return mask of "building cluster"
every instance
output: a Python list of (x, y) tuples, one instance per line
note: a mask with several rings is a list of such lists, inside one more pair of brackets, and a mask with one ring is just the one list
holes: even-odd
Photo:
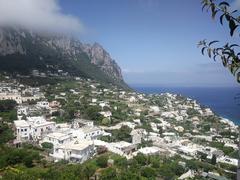
[(43, 96), (43, 94), (41, 93), (39, 88), (35, 88), (16, 83), (0, 83), (0, 100), (13, 100), (17, 102), (19, 104), (21, 104), (25, 102), (33, 101), (41, 99)]
[[(14, 99), (18, 104), (17, 112), (18, 120), (14, 121), (14, 127), (16, 138), (15, 143), (18, 144), (24, 142), (38, 143), (41, 147), (45, 143), (51, 143), (53, 146), (52, 152), (48, 155), (55, 161), (64, 160), (81, 163), (94, 156), (99, 148), (104, 148), (111, 152), (130, 159), (140, 153), (147, 155), (158, 155), (173, 156), (177, 154), (183, 158), (189, 160), (193, 159), (200, 160), (204, 157), (206, 161), (215, 158), (217, 163), (222, 163), (234, 166), (237, 166), (237, 159), (230, 157), (220, 148), (214, 147), (213, 143), (220, 143), (225, 147), (230, 147), (236, 151), (238, 150), (237, 141), (237, 127), (233, 122), (215, 115), (210, 108), (204, 107), (194, 100), (178, 95), (168, 93), (160, 94), (146, 94), (122, 90), (114, 86), (110, 88), (103, 87), (98, 83), (88, 80), (76, 79), (79, 88), (73, 88), (65, 91), (59, 86), (55, 87), (57, 93), (51, 95), (52, 101), (46, 101), (43, 95), (39, 88), (33, 88), (18, 84), (1, 84), (0, 89), (0, 99)], [(60, 102), (67, 102), (69, 97), (75, 97), (74, 102), (80, 104), (84, 101), (90, 107), (95, 107), (99, 110), (98, 114), (102, 116), (103, 120), (97, 123), (101, 125), (96, 126), (93, 120), (82, 120), (80, 110), (74, 111), (74, 119), (69, 123), (58, 123), (54, 122), (54, 112), (59, 112), (64, 111)], [(114, 142), (110, 141), (104, 141), (102, 137), (106, 136), (113, 137), (112, 131), (121, 129), (126, 126), (131, 129), (130, 135), (131, 141), (114, 140)], [(192, 177), (194, 173), (191, 170), (181, 177), (187, 176)], [(24, 103), (35, 99), (35, 104), (31, 104)], [(39, 72), (32, 72), (37, 76)], [(224, 136), (224, 132), (230, 133)]]

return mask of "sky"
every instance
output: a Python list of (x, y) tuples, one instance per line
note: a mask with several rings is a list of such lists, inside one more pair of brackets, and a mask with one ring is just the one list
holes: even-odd
[[(228, 41), (233, 41), (229, 36), (228, 28), (220, 25), (218, 20), (213, 21), (208, 13), (202, 12), (201, 7), (200, 0), (94, 0), (0, 0), (0, 24), (19, 24), (27, 27), (55, 32), (66, 32), (78, 37), (82, 41), (88, 43), (98, 42), (105, 48), (121, 67), (125, 81), (129, 84), (133, 85), (158, 86), (238, 86), (233, 76), (222, 66), (220, 62), (214, 62), (206, 56), (202, 56), (197, 44), (201, 40), (205, 39), (212, 40), (220, 40), (223, 44)], [(240, 4), (238, 0), (235, 3)]]

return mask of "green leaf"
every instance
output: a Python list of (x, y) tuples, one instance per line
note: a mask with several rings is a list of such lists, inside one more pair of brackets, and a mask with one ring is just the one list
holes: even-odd
[(240, 67), (234, 67), (233, 73), (235, 77), (237, 72), (240, 68)]
[(240, 72), (238, 72), (237, 75), (237, 80), (239, 84), (240, 82)]
[(216, 9), (215, 11), (215, 5), (213, 3), (211, 6), (212, 15), (212, 19), (214, 19), (216, 15), (217, 11)]
[(230, 21), (231, 18), (230, 17), (228, 14), (225, 14), (225, 17), (227, 21)]
[(206, 48), (207, 47), (203, 47), (201, 51), (202, 53), (203, 56), (204, 54), (204, 52)]
[(220, 22), (222, 26), (223, 24), (223, 18), (225, 15), (226, 14), (222, 14), (220, 17)]
[(207, 5), (208, 4), (204, 4), (202, 7), (202, 11), (204, 11), (204, 10)]
[(235, 47), (239, 47), (239, 45), (237, 44), (233, 44), (229, 46), (231, 48)]
[(216, 60), (217, 54), (216, 56), (215, 54), (213, 58), (214, 60), (215, 62)]
[(230, 31), (230, 35), (233, 36), (235, 29), (239, 26), (237, 25), (236, 25), (234, 20), (232, 19), (230, 19), (229, 24)]
[(209, 46), (210, 46), (215, 43), (220, 42), (216, 40), (215, 41), (211, 41), (209, 44)]
[(223, 56), (221, 57), (223, 65), (225, 68), (227, 65), (227, 60), (225, 56)]
[(238, 10), (234, 10), (234, 12), (233, 10), (231, 14), (238, 12)]
[(229, 3), (226, 2), (226, 1), (222, 1), (224, 2), (219, 3), (219, 6), (223, 6), (222, 5), (226, 6), (230, 6)]
[(207, 51), (208, 51), (208, 55), (210, 59), (211, 57), (212, 49), (211, 51), (210, 47)]

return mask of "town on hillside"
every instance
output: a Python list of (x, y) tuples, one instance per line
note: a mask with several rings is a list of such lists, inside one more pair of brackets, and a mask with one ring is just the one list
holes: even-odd
[[(155, 157), (168, 159), (170, 163), (175, 163), (179, 171), (171, 171), (174, 177), (181, 179), (193, 178), (226, 179), (235, 177), (238, 163), (238, 128), (234, 123), (215, 114), (210, 108), (202, 106), (195, 100), (171, 93), (155, 94), (145, 94), (119, 88), (113, 85), (105, 85), (89, 79), (62, 76), (54, 83), (36, 86), (36, 81), (44, 77), (39, 77), (39, 72), (34, 71), (34, 76), (30, 77), (34, 84), (24, 82), (21, 78), (1, 74), (0, 92), (1, 124), (1, 133), (8, 130), (9, 139), (0, 140), (7, 143), (7, 146), (20, 149), (29, 146), (41, 149), (40, 153), (45, 161), (54, 163), (65, 162), (73, 164), (84, 164), (104, 154), (117, 155), (129, 161), (142, 157)], [(107, 157), (108, 167), (118, 162), (113, 158)], [(100, 173), (96, 171), (92, 176), (96, 176)], [(152, 176), (143, 174), (147, 178)], [(1, 169), (0, 174), (5, 170)]]

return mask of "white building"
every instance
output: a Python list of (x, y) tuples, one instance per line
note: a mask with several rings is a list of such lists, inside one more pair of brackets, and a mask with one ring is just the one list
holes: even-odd
[(134, 144), (123, 141), (118, 142), (110, 143), (111, 146), (119, 150), (125, 154), (128, 155), (132, 153), (132, 152), (136, 150), (136, 145), (134, 145)]
[(15, 134), (16, 138), (16, 143), (20, 142), (24, 142), (29, 140), (30, 134), (30, 127), (28, 123), (24, 120), (16, 120), (18, 121), (14, 121)]
[(109, 118), (110, 119), (112, 115), (111, 111), (105, 111), (107, 112), (101, 111), (103, 112), (98, 112), (106, 118)]
[(238, 159), (231, 158), (226, 156), (222, 156), (224, 157), (217, 158), (217, 162), (223, 163), (235, 166), (238, 166)]
[(160, 112), (160, 108), (157, 106), (150, 106), (150, 112), (153, 112), (155, 114), (159, 114)]
[(0, 100), (13, 100), (17, 102), (18, 104), (22, 104), (22, 99), (20, 93), (0, 93)]
[(167, 151), (163, 149), (158, 147), (153, 146), (151, 147), (145, 147), (138, 150), (137, 153), (141, 153), (145, 155), (157, 155), (161, 153), (166, 153)]
[(133, 130), (132, 130), (130, 135), (132, 136), (132, 144), (141, 144), (142, 139), (147, 135), (147, 134), (146, 130), (142, 129), (135, 129)]
[(103, 135), (104, 133), (104, 131), (100, 128), (95, 126), (93, 127), (86, 127), (88, 126), (84, 127), (80, 129), (83, 133), (84, 135), (84, 139), (86, 139), (90, 140), (95, 139)]
[(37, 106), (41, 108), (48, 109), (49, 109), (49, 102), (45, 101), (39, 101), (38, 103), (37, 101)]
[(80, 141), (78, 141), (72, 142), (58, 146), (54, 147), (54, 149), (53, 154), (50, 154), (50, 156), (54, 158), (55, 161), (63, 160), (67, 160), (68, 161), (82, 163), (87, 160), (93, 155), (94, 151), (94, 145), (92, 141), (82, 140)]
[(71, 142), (71, 138), (72, 139), (70, 135), (62, 133), (56, 132), (52, 133), (51, 133), (45, 136), (43, 140), (43, 142), (48, 142), (53, 144), (55, 146), (53, 147), (60, 145), (66, 144)]
[(22, 142), (30, 140), (36, 141), (42, 138), (42, 134), (43, 136), (46, 132), (47, 133), (51, 132), (55, 130), (56, 123), (55, 122), (47, 121), (42, 117), (27, 117), (27, 120), (20, 120), (14, 121), (14, 125), (15, 129), (16, 137), (17, 142)]

